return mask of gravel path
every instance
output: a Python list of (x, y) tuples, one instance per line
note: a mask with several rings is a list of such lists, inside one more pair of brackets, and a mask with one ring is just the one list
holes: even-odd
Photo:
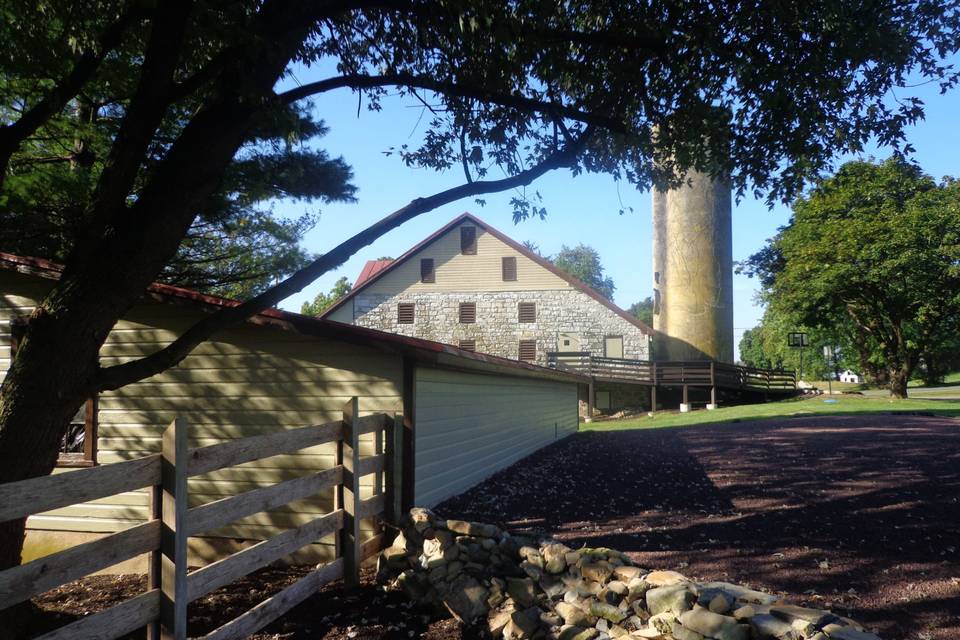
[(539, 529), (573, 544), (609, 546), (628, 552), (644, 566), (675, 569), (695, 578), (728, 580), (786, 594), (800, 603), (829, 608), (858, 620), (887, 639), (960, 640), (960, 420), (900, 414), (795, 418), (674, 429), (582, 432), (537, 453), (472, 490), (437, 507), (440, 515), (497, 523), (510, 529)]

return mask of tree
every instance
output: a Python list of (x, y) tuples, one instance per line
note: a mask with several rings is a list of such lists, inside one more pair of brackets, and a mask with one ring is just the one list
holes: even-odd
[(579, 279), (608, 299), (612, 299), (615, 288), (612, 278), (604, 275), (604, 271), (599, 254), (595, 249), (581, 243), (575, 247), (562, 246), (560, 252), (550, 259), (556, 266)]
[[(586, 1), (577, 5), (527, 0), (510, 3), (404, 0), (321, 2), (174, 0), (147, 4), (114, 0), (8, 0), (0, 17), (0, 198), (6, 220), (39, 221), (46, 217), (35, 197), (19, 197), (23, 166), (44, 177), (36, 158), (43, 140), (75, 140), (75, 165), (89, 163), (88, 138), (97, 161), (76, 180), (51, 180), (45, 189), (62, 203), (79, 194), (84, 209), (47, 244), (63, 252), (64, 273), (30, 318), (15, 360), (0, 388), (0, 483), (50, 473), (59, 439), (84, 398), (150, 377), (178, 363), (210, 335), (282, 301), (403, 222), (449, 202), (514, 189), (515, 216), (545, 213), (523, 189), (550, 170), (608, 172), (641, 188), (677, 184), (691, 167), (728, 176), (739, 193), (751, 188), (772, 200), (789, 198), (838, 151), (857, 151), (871, 137), (904, 147), (904, 128), (922, 116), (922, 104), (903, 95), (893, 108), (884, 98), (908, 76), (952, 87), (957, 78), (942, 58), (957, 50), (958, 9), (933, 0), (903, 3), (886, 0), (860, 7), (854, 16), (840, 0), (794, 5), (766, 0), (678, 7)], [(144, 358), (100, 367), (98, 353), (115, 322), (175, 263), (195, 226), (224, 192), (244, 200), (250, 185), (234, 195), (224, 191), (233, 173), (262, 146), (261, 131), (311, 97), (338, 90), (353, 91), (375, 113), (389, 92), (423, 105), (427, 118), (422, 141), (393, 150), (407, 166), (464, 172), (463, 184), (416, 199), (243, 302), (210, 314), (169, 344)], [(24, 523), (0, 523), (0, 569), (18, 563)], [(330, 71), (326, 77), (286, 89), (280, 81), (300, 67)], [(111, 123), (105, 135), (87, 135), (84, 112)]]
[(849, 324), (853, 329), (850, 341), (865, 367), (879, 362), (885, 371), (892, 397), (906, 397), (908, 381), (924, 354), (938, 354), (960, 329), (960, 184), (948, 178), (940, 184), (903, 159), (893, 158), (880, 164), (862, 161), (847, 163), (833, 176), (820, 181), (809, 194), (794, 202), (792, 220), (771, 243), (768, 251), (750, 258), (755, 272), (764, 273), (763, 280), (770, 285), (766, 295), (773, 309), (794, 314), (806, 326), (828, 328)]
[(312, 302), (304, 302), (301, 307), (301, 313), (305, 315), (318, 316), (342, 297), (348, 294), (352, 290), (352, 286), (346, 277), (341, 277), (335, 283), (330, 292), (326, 294), (322, 292), (318, 293)]
[(654, 302), (652, 297), (648, 296), (642, 300), (631, 305), (627, 311), (649, 326), (653, 327), (653, 316)]

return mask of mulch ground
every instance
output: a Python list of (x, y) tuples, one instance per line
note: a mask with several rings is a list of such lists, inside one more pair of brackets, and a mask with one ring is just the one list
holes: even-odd
[(437, 508), (438, 513), (550, 533), (572, 545), (607, 546), (627, 552), (643, 566), (674, 569), (694, 578), (733, 581), (784, 594), (801, 603), (833, 609), (856, 619), (885, 638), (960, 639), (960, 422), (945, 418), (893, 415), (806, 417), (675, 429), (583, 432), (540, 452)]
[[(608, 546), (623, 550), (644, 566), (678, 570), (693, 578), (735, 581), (787, 596), (800, 603), (830, 608), (861, 621), (887, 639), (960, 640), (960, 422), (952, 419), (893, 415), (800, 418), (660, 430), (580, 433), (545, 449), (435, 509), (440, 515), (496, 523), (509, 529), (546, 532), (573, 545)], [(348, 593), (334, 584), (255, 636), (259, 640), (406, 638), (455, 640), (468, 637), (454, 622), (412, 606), (399, 593), (385, 593), (366, 576), (362, 588)], [(30, 637), (143, 592), (144, 578), (137, 576), (94, 576), (34, 598)], [(190, 606), (191, 636), (208, 632), (296, 580), (306, 568), (267, 569), (209, 595)]]

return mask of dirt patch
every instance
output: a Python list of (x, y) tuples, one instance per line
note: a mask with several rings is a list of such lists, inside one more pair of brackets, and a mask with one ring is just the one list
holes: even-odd
[(545, 449), (436, 509), (446, 515), (546, 533), (573, 545), (607, 546), (624, 551), (643, 566), (676, 569), (695, 579), (728, 580), (787, 595), (803, 605), (828, 608), (856, 619), (886, 638), (960, 639), (960, 422), (943, 418), (883, 415), (798, 418), (675, 429), (583, 432)]

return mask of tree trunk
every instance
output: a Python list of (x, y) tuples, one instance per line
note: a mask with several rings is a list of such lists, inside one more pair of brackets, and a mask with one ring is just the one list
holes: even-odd
[(904, 399), (908, 397), (907, 386), (909, 378), (909, 372), (904, 368), (898, 368), (889, 370), (889, 388), (890, 396), (894, 398)]

